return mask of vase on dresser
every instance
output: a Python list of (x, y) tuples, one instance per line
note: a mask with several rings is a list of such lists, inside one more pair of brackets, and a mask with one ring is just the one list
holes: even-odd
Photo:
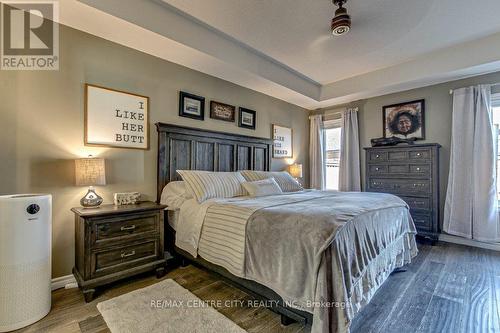
[(439, 230), (439, 152), (440, 144), (433, 143), (431, 144), (419, 144), (403, 146), (377, 147), (365, 148), (366, 156), (366, 164), (365, 191), (389, 193), (399, 196), (409, 205), (411, 214), (417, 229), (418, 235), (434, 241), (438, 240)]

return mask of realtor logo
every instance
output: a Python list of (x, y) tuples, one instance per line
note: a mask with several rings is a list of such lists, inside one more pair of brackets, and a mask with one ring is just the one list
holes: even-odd
[(1, 1), (1, 70), (59, 70), (59, 31), (57, 22), (59, 10), (57, 1), (31, 1)]

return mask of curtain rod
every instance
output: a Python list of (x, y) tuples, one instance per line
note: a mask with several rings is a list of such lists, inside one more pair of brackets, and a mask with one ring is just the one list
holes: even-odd
[[(500, 85), (500, 81), (499, 83), (490, 84), (491, 87), (498, 86)], [(449, 94), (452, 95), (455, 89), (450, 89)], [(456, 88), (459, 89), (461, 88)]]

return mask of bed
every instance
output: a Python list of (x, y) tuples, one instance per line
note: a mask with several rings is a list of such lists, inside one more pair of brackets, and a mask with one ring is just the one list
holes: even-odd
[[(409, 263), (416, 254), (415, 229), (407, 205), (395, 196), (377, 193), (345, 193), (330, 191), (297, 191), (256, 198), (242, 196), (229, 198), (216, 198), (200, 203), (193, 199), (184, 201), (175, 211), (166, 212), (169, 223), (166, 229), (167, 248), (174, 256), (191, 261), (221, 276), (238, 287), (263, 300), (269, 300), (273, 310), (281, 314), (285, 324), (290, 319), (311, 324), (313, 332), (347, 332), (354, 316), (366, 304), (392, 271)], [(266, 171), (270, 170), (272, 140), (175, 126), (159, 123), (158, 128), (158, 201), (168, 183), (181, 180), (178, 170), (234, 171), (239, 170), (253, 170)], [(217, 236), (210, 232), (217, 229)]]

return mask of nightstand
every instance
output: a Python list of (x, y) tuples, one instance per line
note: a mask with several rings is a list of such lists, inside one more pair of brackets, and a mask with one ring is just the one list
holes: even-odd
[(84, 294), (86, 303), (92, 301), (96, 288), (118, 280), (151, 270), (156, 270), (157, 276), (161, 277), (165, 274), (164, 235), (164, 210), (166, 206), (150, 202), (142, 202), (137, 204), (120, 206), (110, 205), (103, 205), (97, 208), (88, 208), (78, 207), (70, 209), (75, 213), (75, 266), (72, 272)]

